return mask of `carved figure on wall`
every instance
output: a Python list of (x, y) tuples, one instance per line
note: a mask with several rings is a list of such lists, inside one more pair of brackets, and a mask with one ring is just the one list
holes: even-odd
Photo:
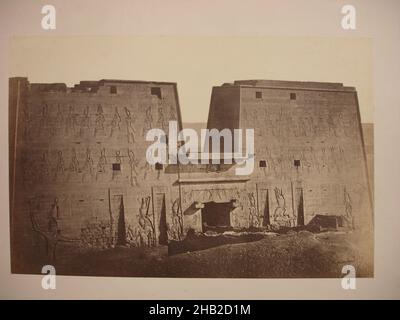
[(58, 202), (58, 198), (56, 197), (55, 196), (54, 201), (51, 206), (51, 208), (49, 214), (49, 218), (58, 219), (60, 219), (60, 211)]
[(27, 107), (23, 109), (22, 114), (22, 126), (23, 130), (22, 137), (23, 135), (23, 140), (27, 140), (32, 137), (30, 136), (33, 120), (32, 116), (28, 108), (29, 107)]
[(290, 217), (286, 210), (286, 202), (282, 189), (275, 187), (274, 191), (277, 204), (277, 206), (274, 211), (273, 220), (274, 218), (274, 224), (278, 225), (279, 226), (283, 226), (290, 227)]
[(106, 151), (104, 147), (100, 152), (100, 156), (97, 164), (96, 181), (97, 179), (99, 174), (107, 173), (106, 172), (106, 166), (107, 164)]
[(94, 162), (91, 156), (91, 153), (90, 148), (87, 148), (86, 153), (86, 157), (84, 165), (82, 169), (83, 174), (82, 175), (82, 182), (85, 182), (86, 179), (85, 178), (89, 176), (90, 179), (94, 178), (93, 177), (93, 168)]
[(306, 155), (306, 151), (301, 151), (301, 157), (300, 155), (301, 164), (301, 168), (305, 168), (309, 174), (311, 171), (312, 164), (310, 160)]
[[(187, 207), (185, 206), (189, 205), (189, 203), (191, 198), (189, 192), (185, 192), (185, 190), (183, 190), (182, 193), (181, 198), (182, 196), (182, 203), (183, 207)], [(204, 199), (201, 196), (201, 190), (199, 193), (199, 197), (202, 201)]]
[(50, 167), (51, 169), (50, 163), (48, 157), (48, 151), (44, 151), (46, 152), (43, 152), (39, 165), (39, 174), (38, 172), (40, 182), (44, 182), (48, 180), (50, 176)]
[(272, 169), (275, 175), (277, 175), (277, 169), (276, 162), (274, 158), (270, 149), (271, 148), (266, 147), (267, 162), (269, 167), (270, 168)]
[(150, 201), (152, 197), (148, 196), (141, 199), (141, 203), (139, 211), (139, 215), (137, 233), (139, 246), (155, 246), (155, 231), (154, 224), (150, 216)]
[(89, 106), (88, 106), (84, 109), (83, 114), (83, 115), (81, 123), (80, 132), (80, 136), (83, 137), (85, 132), (90, 130), (90, 121), (89, 110)]
[(127, 225), (126, 228), (126, 236), (127, 244), (134, 245), (138, 247), (140, 246), (139, 237), (136, 233), (136, 231), (131, 225)]
[(238, 190), (240, 189), (236, 190), (235, 195), (236, 193), (236, 198), (235, 198), (238, 202), (240, 204), (240, 208), (243, 209), (243, 206), (242, 195), (244, 191), (245, 190)]
[(338, 136), (343, 136), (345, 134), (344, 131), (345, 124), (344, 121), (344, 117), (342, 112), (339, 112), (337, 116), (337, 122), (336, 131)]
[(57, 161), (55, 173), (54, 178), (54, 180), (57, 180), (60, 176), (64, 177), (65, 169), (64, 161), (63, 156), (63, 155), (62, 151), (58, 151), (57, 156)]
[(133, 142), (131, 143), (135, 143), (135, 137), (136, 131), (134, 125), (135, 118), (131, 114), (131, 113), (127, 107), (124, 108), (126, 114), (126, 118), (125, 118), (127, 129), (127, 135), (128, 143)]
[(249, 225), (250, 227), (254, 227), (256, 228), (260, 226), (260, 222), (259, 217), (257, 212), (255, 194), (254, 196), (254, 192), (250, 192), (252, 193), (248, 193), (249, 207)]
[(216, 198), (218, 198), (220, 200), (224, 199), (223, 198), (222, 190), (218, 189), (215, 190)]
[(344, 219), (346, 223), (347, 227), (349, 227), (352, 229), (354, 229), (354, 220), (352, 212), (352, 200), (349, 193), (347, 191), (345, 187), (344, 190), (344, 200), (345, 214)]
[(293, 123), (295, 123), (295, 137), (306, 137), (306, 125), (302, 117), (299, 117), (299, 119)]
[(151, 167), (152, 168), (150, 164), (145, 160), (144, 163), (143, 167), (142, 165), (142, 170), (144, 174), (143, 179), (145, 182), (146, 180), (146, 179), (151, 171)]
[(145, 114), (143, 129), (143, 136), (146, 136), (147, 132), (152, 128), (152, 124), (153, 120), (151, 106), (150, 106), (148, 107), (147, 108)]
[(336, 124), (334, 120), (334, 118), (332, 114), (328, 114), (327, 122), (328, 132), (328, 136), (332, 136), (337, 137), (338, 135), (336, 129)]
[(163, 108), (161, 107), (158, 108), (158, 113), (157, 128), (164, 129), (165, 118), (164, 117)]
[(42, 228), (37, 220), (37, 214), (34, 212), (40, 210), (40, 203), (36, 200), (32, 198), (29, 202), (29, 212), (31, 223), (32, 230), (40, 235), (44, 240), (46, 249), (47, 261), (51, 263), (56, 261), (56, 249), (59, 242), (79, 242), (79, 239), (74, 239), (68, 238), (62, 235), (62, 230), (59, 229), (58, 223), (56, 217), (58, 213), (58, 201), (56, 197), (55, 200), (51, 207), (50, 213), (47, 217), (47, 228)]
[(77, 128), (78, 124), (77, 116), (74, 111), (74, 107), (72, 105), (69, 107), (69, 111), (65, 120), (65, 132), (67, 135), (71, 133), (74, 134), (75, 134), (76, 126)]
[(79, 172), (79, 163), (76, 152), (75, 148), (72, 148), (71, 153), (71, 159), (69, 167), (69, 175), (68, 179), (69, 179), (71, 174), (73, 174), (77, 175)]
[(105, 118), (103, 114), (103, 110), (101, 105), (98, 105), (95, 122), (95, 126), (94, 135), (95, 137), (101, 132), (105, 133), (104, 132), (104, 126)]
[(222, 199), (226, 200), (228, 197), (228, 193), (232, 192), (225, 189), (222, 190), (221, 191), (221, 195)]
[(171, 226), (168, 226), (168, 230), (169, 238), (177, 241), (181, 241), (183, 238), (183, 221), (179, 198), (178, 198), (173, 202), (172, 209), (172, 219), (171, 217), (172, 222)]
[(314, 119), (312, 114), (311, 114), (309, 110), (305, 111), (305, 116), (304, 120), (306, 135), (310, 137), (311, 137), (315, 136), (316, 132), (316, 128), (314, 124)]
[(62, 108), (60, 104), (58, 104), (58, 108), (55, 121), (55, 126), (53, 126), (52, 130), (52, 134), (54, 137), (57, 133), (61, 133), (62, 132), (63, 120), (64, 117)]
[(116, 106), (115, 109), (112, 121), (111, 120), (111, 125), (110, 138), (114, 136), (115, 133), (120, 131), (120, 128), (121, 118), (119, 114), (118, 109)]
[(130, 169), (130, 182), (131, 186), (135, 186), (133, 185), (139, 186), (139, 184), (137, 178), (138, 174), (137, 169), (139, 162), (135, 157), (133, 151), (128, 149), (128, 153)]

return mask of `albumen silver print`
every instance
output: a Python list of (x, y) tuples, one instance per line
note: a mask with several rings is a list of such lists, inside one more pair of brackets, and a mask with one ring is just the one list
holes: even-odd
[[(208, 161), (194, 161), (188, 153), (199, 153), (199, 145), (192, 133), (199, 131), (189, 126), (179, 133), (166, 129), (183, 127), (176, 83), (151, 81), (117, 80), (82, 81), (71, 88), (62, 83), (31, 83), (26, 77), (12, 77), (10, 82), (10, 170), (13, 272), (34, 273), (40, 265), (54, 264), (59, 274), (118, 276), (184, 277), (340, 277), (342, 264), (353, 265), (358, 271), (358, 276), (371, 277), (373, 273), (372, 253), (373, 210), (365, 144), (356, 89), (339, 83), (266, 80), (238, 80), (213, 87), (207, 122), (202, 131), (213, 157)], [(234, 149), (251, 169), (239, 175), (240, 160), (227, 157), (225, 151)], [(232, 133), (240, 129), (253, 131), (251, 140)], [(155, 129), (159, 136), (149, 135)], [(167, 162), (165, 156), (176, 160)]]
[(364, 1), (213, 0), (117, 0), (111, 3), (104, 0), (1, 0), (0, 7), (0, 107), (4, 114), (0, 119), (0, 174), (4, 176), (0, 197), (0, 299), (154, 299), (133, 315), (144, 318), (158, 316), (183, 318), (195, 315), (253, 316), (282, 308), (257, 308), (250, 299), (399, 299), (399, 235), (398, 192), (400, 188), (398, 139), (400, 90), (396, 89), (400, 72), (399, 1)]

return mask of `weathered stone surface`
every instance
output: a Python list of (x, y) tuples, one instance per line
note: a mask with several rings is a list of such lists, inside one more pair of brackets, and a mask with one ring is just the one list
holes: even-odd
[(255, 168), (250, 176), (235, 176), (235, 164), (205, 165), (168, 165), (158, 169), (146, 162), (145, 152), (150, 142), (145, 142), (145, 133), (152, 128), (160, 128), (168, 132), (168, 121), (175, 120), (182, 129), (176, 83), (113, 80), (84, 81), (70, 89), (63, 84), (34, 84), (23, 78), (10, 78), (10, 193), (13, 272), (17, 272), (43, 250), (45, 244), (51, 245), (49, 259), (53, 259), (58, 243), (70, 243), (83, 250), (102, 250), (117, 247), (153, 247), (184, 239), (187, 233), (234, 230), (276, 230), (306, 225), (317, 215), (344, 216), (350, 228), (372, 230), (372, 208), (356, 89), (339, 84), (260, 80), (239, 81), (213, 88), (207, 127), (211, 129), (255, 128)]

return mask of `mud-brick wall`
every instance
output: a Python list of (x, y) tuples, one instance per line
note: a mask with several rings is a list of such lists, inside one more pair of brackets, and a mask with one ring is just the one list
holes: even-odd
[[(160, 210), (171, 210), (178, 193), (171, 187), (176, 178), (176, 173), (165, 173), (165, 166), (159, 170), (146, 162), (145, 153), (151, 142), (145, 142), (145, 135), (150, 128), (167, 129), (169, 120), (176, 120), (181, 128), (181, 122), (176, 85), (171, 83), (109, 81), (91, 82), (89, 86), (79, 85), (72, 89), (63, 85), (31, 84), (24, 78), (10, 79), (10, 110), (15, 111), (15, 117), (10, 120), (10, 128), (16, 127), (15, 145), (10, 145), (16, 166), (15, 174), (11, 181), (14, 186), (13, 238), (25, 238), (24, 244), (29, 243), (32, 236), (32, 228), (29, 217), (33, 215), (41, 229), (47, 230), (50, 217), (55, 215), (60, 238), (77, 241), (83, 246), (102, 248), (116, 243), (121, 201), (123, 201), (127, 241), (133, 245), (146, 245), (142, 235), (149, 232), (149, 223), (157, 243), (160, 233), (159, 229)], [(167, 223), (172, 217), (166, 217)], [(153, 198), (156, 194), (158, 203)], [(160, 191), (161, 186), (167, 187)]]

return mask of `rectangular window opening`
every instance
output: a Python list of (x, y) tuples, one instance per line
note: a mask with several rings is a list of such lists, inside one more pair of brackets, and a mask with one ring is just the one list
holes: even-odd
[(158, 170), (163, 170), (163, 164), (160, 163), (156, 163), (155, 165), (155, 169)]
[(113, 163), (112, 166), (113, 171), (121, 171), (121, 164), (119, 163)]
[(256, 98), (258, 99), (262, 99), (262, 92), (258, 91), (256, 91)]
[(117, 87), (115, 86), (110, 86), (110, 93), (113, 94), (117, 94)]
[(297, 96), (296, 98), (296, 93), (290, 93), (290, 100), (296, 100)]
[(161, 99), (162, 97), (161, 92), (161, 88), (159, 87), (151, 87), (151, 95), (154, 95), (158, 97), (158, 99)]
[(267, 166), (267, 161), (265, 160), (260, 160), (259, 163), (259, 167), (264, 168), (268, 167)]

